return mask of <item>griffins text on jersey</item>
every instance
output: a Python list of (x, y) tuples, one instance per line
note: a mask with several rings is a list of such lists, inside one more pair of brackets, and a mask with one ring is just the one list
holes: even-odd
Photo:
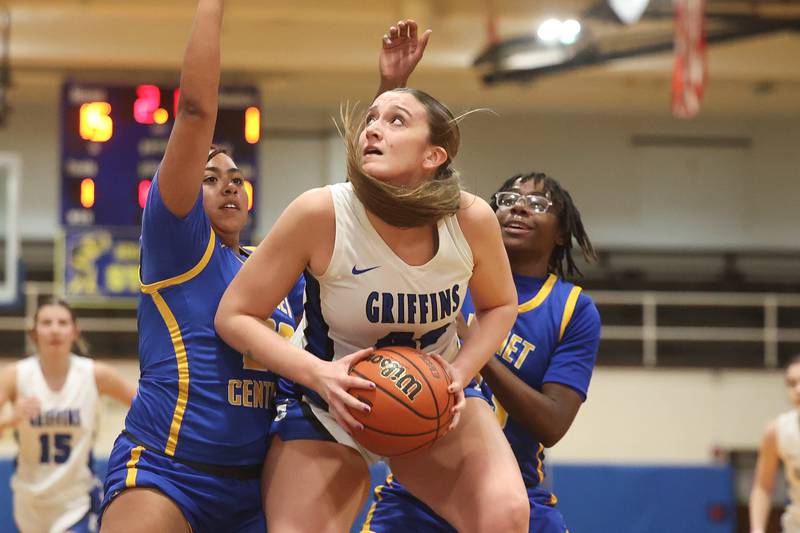
[(432, 293), (417, 294), (413, 293), (397, 293), (373, 291), (368, 294), (365, 305), (365, 311), (367, 320), (372, 323), (391, 324), (421, 324), (434, 323), (449, 317), (458, 312), (461, 302), (461, 297), (459, 293), (459, 285), (455, 284), (452, 288)]
[(80, 409), (63, 409), (62, 410), (54, 409), (45, 411), (30, 419), (30, 423), (33, 427), (56, 426), (80, 426), (81, 422)]

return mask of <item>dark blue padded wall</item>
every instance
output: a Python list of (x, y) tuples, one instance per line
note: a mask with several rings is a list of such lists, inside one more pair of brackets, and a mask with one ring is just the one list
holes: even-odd
[[(733, 471), (727, 466), (641, 466), (599, 465), (554, 465), (549, 473), (547, 481), (559, 499), (558, 505), (565, 516), (571, 533), (734, 533), (735, 527)], [(17, 533), (13, 523), (10, 478), (13, 471), (13, 460), (0, 459), (0, 532)], [(372, 468), (373, 487), (383, 481), (387, 470), (382, 463)], [(99, 476), (105, 475), (106, 460), (97, 461), (96, 469)], [(352, 531), (358, 532), (366, 514), (366, 506)]]

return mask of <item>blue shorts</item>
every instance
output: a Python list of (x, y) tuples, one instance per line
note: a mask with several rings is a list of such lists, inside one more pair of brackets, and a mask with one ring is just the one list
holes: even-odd
[[(417, 533), (458, 533), (451, 525), (432, 511), (427, 505), (413, 496), (389, 474), (384, 485), (375, 488), (373, 501), (370, 506), (361, 533), (402, 533), (410, 531)], [(527, 488), (531, 510), (529, 529), (529, 533), (568, 533), (563, 517), (555, 507), (556, 498), (543, 489), (537, 487)]]
[(104, 491), (105, 495), (100, 509), (101, 515), (112, 500), (127, 488), (140, 487), (154, 488), (175, 502), (195, 533), (216, 533), (221, 531), (241, 533), (265, 533), (266, 523), (263, 511), (259, 479), (233, 479), (209, 474), (137, 445), (125, 433), (117, 438), (110, 456)]
[[(351, 446), (350, 440), (339, 434), (333, 434), (313, 411), (309, 402), (293, 397), (279, 397), (277, 401), (277, 414), (271, 426), (270, 435), (278, 435), (284, 442), (294, 440), (317, 440), (342, 443)], [(492, 405), (481, 390), (477, 381), (473, 379), (464, 390), (465, 398), (477, 397)], [(370, 463), (378, 459), (375, 455), (372, 459), (365, 457)]]

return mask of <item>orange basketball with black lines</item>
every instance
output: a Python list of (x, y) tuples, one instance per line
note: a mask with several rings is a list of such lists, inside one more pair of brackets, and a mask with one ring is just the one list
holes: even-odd
[(451, 422), (455, 397), (447, 390), (451, 380), (443, 367), (434, 357), (412, 348), (392, 346), (378, 349), (369, 357), (360, 361), (351, 368), (350, 373), (374, 382), (376, 386), (375, 390), (351, 389), (350, 393), (372, 407), (369, 413), (349, 411), (364, 426), (364, 430), (354, 430), (353, 437), (364, 447), (376, 454), (389, 457), (401, 455), (430, 446), (446, 433)]

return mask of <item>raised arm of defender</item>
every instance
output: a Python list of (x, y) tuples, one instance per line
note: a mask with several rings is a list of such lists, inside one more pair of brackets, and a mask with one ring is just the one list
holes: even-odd
[(181, 218), (187, 216), (196, 201), (201, 187), (206, 158), (212, 139), (217, 115), (220, 69), (220, 35), (223, 16), (224, 0), (199, 0), (190, 37), (181, 67), (180, 98), (176, 119), (160, 169), (158, 181), (160, 193), (165, 205), (175, 215)]

